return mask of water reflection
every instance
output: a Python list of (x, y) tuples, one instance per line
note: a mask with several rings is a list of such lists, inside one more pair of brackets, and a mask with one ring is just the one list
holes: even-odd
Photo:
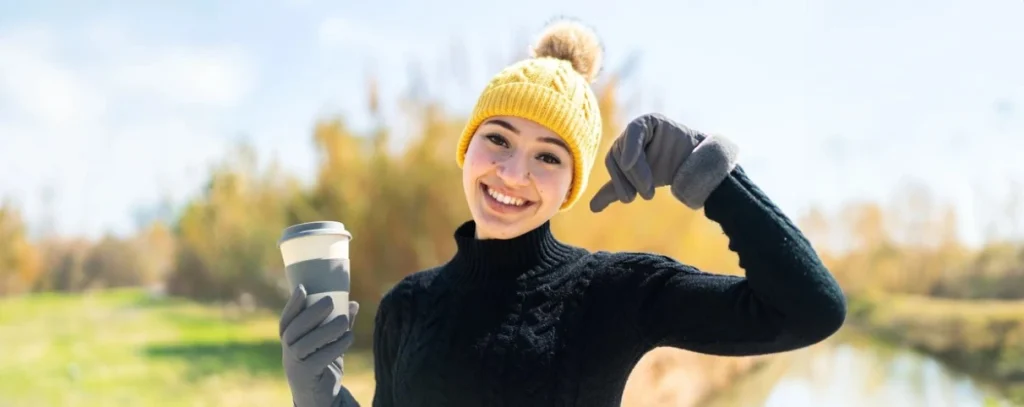
[(969, 407), (1010, 406), (1010, 404), (989, 388), (964, 375), (951, 371), (935, 360), (908, 350), (888, 347), (874, 341), (850, 335), (843, 336), (814, 347), (774, 358), (764, 367), (708, 403), (707, 407), (798, 407), (809, 406), (862, 407), (866, 406), (935, 407)]

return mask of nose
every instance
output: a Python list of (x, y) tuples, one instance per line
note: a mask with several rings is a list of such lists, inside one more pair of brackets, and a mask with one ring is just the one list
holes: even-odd
[(497, 173), (504, 183), (511, 187), (517, 187), (529, 185), (529, 169), (525, 159), (518, 154), (504, 161), (499, 165)]

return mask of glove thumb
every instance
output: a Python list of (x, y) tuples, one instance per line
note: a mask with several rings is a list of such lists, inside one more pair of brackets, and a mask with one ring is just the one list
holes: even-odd
[(613, 202), (617, 200), (617, 196), (613, 182), (609, 181), (600, 188), (590, 202), (590, 208), (592, 212), (597, 213), (601, 212)]

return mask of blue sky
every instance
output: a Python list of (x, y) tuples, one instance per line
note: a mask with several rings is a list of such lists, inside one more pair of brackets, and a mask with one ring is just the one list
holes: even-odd
[[(607, 47), (607, 67), (617, 67), (633, 51), (641, 55), (634, 86), (651, 104), (633, 106), (637, 113), (654, 107), (695, 128), (727, 135), (738, 141), (748, 170), (782, 208), (796, 215), (813, 204), (832, 208), (851, 199), (887, 200), (908, 180), (920, 181), (959, 207), (968, 238), (974, 239), (999, 210), (1012, 181), (1024, 182), (1024, 43), (1024, 0), (848, 1), (522, 1), (507, 3), (432, 1), (333, 2), (312, 0), (131, 2), (1, 1), (0, 17), (0, 195), (17, 198), (33, 221), (44, 213), (40, 197), (47, 186), (54, 191), (55, 226), (63, 233), (95, 236), (106, 231), (130, 232), (135, 208), (151, 205), (166, 194), (179, 202), (198, 191), (208, 167), (242, 133), (266, 155), (274, 154), (292, 173), (309, 177), (315, 164), (310, 143), (310, 127), (319, 115), (341, 113), (364, 125), (364, 76), (369, 67), (381, 73), (385, 98), (393, 98), (406, 88), (410, 61), (423, 62), (428, 89), (464, 111), (496, 67), (493, 61), (521, 52), (529, 38), (554, 14), (578, 16), (598, 29)], [(453, 81), (443, 64), (454, 38), (467, 46), (463, 82)]]

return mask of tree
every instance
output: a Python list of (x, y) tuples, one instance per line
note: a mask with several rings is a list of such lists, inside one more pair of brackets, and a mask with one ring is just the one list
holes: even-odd
[(27, 237), (27, 228), (20, 211), (11, 201), (6, 200), (0, 203), (0, 295), (6, 295), (26, 292), (33, 287), (41, 272), (41, 261), (40, 254)]

